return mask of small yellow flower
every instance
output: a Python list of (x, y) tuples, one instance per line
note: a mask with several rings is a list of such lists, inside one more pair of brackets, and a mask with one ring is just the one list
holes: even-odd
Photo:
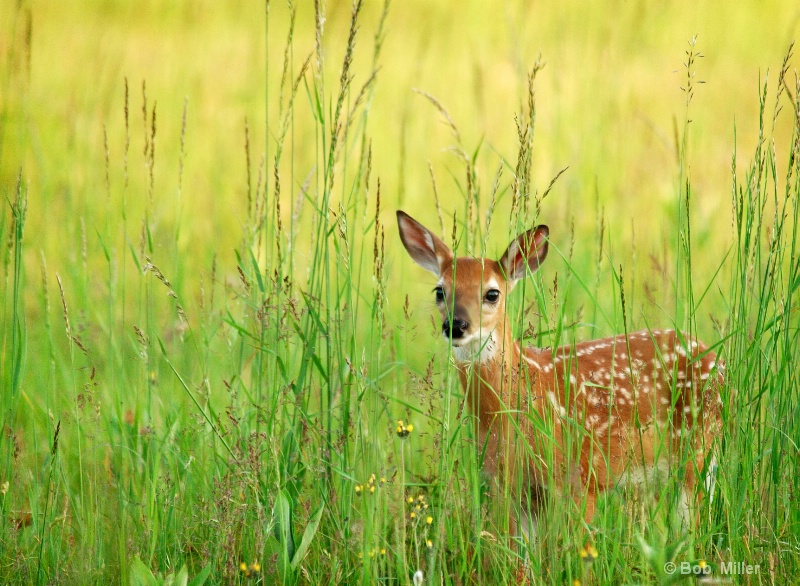
[(381, 548), (380, 551), (381, 555), (386, 555), (386, 550), (385, 548)]
[(387, 480), (385, 477), (381, 477), (380, 480), (380, 485), (386, 484)]
[(401, 439), (405, 439), (412, 432), (414, 428), (412, 424), (405, 425), (403, 420), (398, 420), (398, 424), (396, 430), (397, 434)]
[(433, 547), (433, 544), (432, 540), (428, 539), (426, 541), (426, 545), (429, 549)]
[(357, 496), (361, 496), (363, 488), (362, 485), (359, 484), (355, 486), (355, 492)]
[(7, 493), (10, 486), (9, 481), (4, 481), (0, 487), (0, 494), (4, 495)]
[(572, 581), (572, 586), (581, 586), (580, 580), (576, 579)]
[(241, 562), (239, 567), (244, 577), (248, 579), (255, 578), (260, 571), (261, 566), (258, 562), (254, 562), (248, 566), (245, 562)]
[(407, 499), (407, 503), (412, 504), (414, 500), (413, 497), (409, 496)]
[(418, 499), (420, 502), (424, 502), (425, 500), (425, 496), (422, 494), (421, 493), (418, 497)]
[(416, 518), (416, 514), (413, 510), (410, 514), (410, 516), (412, 519)]
[(371, 494), (374, 494), (376, 489), (377, 488), (373, 485), (370, 485), (369, 489)]
[(707, 563), (705, 560), (701, 559), (702, 560), (699, 560), (697, 564), (700, 569), (704, 569), (707, 567)]
[(426, 519), (426, 524), (431, 525), (433, 520), (433, 518), (432, 516), (428, 516)]
[(598, 551), (592, 544), (587, 544), (579, 550), (579, 556), (584, 562), (590, 563), (594, 561), (598, 556)]

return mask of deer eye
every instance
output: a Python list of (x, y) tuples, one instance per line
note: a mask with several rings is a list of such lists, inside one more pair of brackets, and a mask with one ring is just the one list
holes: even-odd
[(443, 287), (439, 286), (437, 286), (434, 290), (437, 303), (438, 302), (444, 302), (445, 300), (445, 293)]
[(500, 291), (496, 289), (491, 289), (486, 292), (485, 297), (485, 301), (491, 303), (495, 303), (499, 300), (500, 296)]

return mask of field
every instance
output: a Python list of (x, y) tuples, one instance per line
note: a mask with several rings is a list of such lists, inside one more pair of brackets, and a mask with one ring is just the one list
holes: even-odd
[[(0, 357), (0, 584), (666, 584), (703, 578), (711, 583), (794, 584), (800, 574), (800, 100), (795, 38), (800, 36), (800, 7), (791, 0), (728, 3), (580, 2), (251, 2), (134, 2), (0, 0), (0, 236), (3, 270)], [(676, 484), (606, 494), (590, 523), (573, 502), (552, 493), (535, 542), (508, 535), (512, 496), (481, 476), (474, 428), (434, 306), (434, 278), (413, 263), (400, 243), (394, 216), (397, 209), (406, 210), (462, 253), (497, 258), (515, 235), (539, 222), (550, 226), (550, 258), (513, 297), (514, 330), (530, 344), (551, 347), (642, 329), (679, 328), (707, 342), (726, 363), (724, 426), (714, 446), (718, 461), (713, 501), (701, 490), (688, 529), (669, 514)]]

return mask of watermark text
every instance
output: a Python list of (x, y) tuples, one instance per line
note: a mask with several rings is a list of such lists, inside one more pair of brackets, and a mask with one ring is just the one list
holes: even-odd
[(736, 561), (726, 562), (722, 562), (717, 566), (713, 567), (703, 559), (695, 562), (668, 562), (664, 564), (664, 571), (669, 575), (675, 574), (701, 576), (714, 574), (723, 575), (756, 575), (760, 574), (760, 565)]

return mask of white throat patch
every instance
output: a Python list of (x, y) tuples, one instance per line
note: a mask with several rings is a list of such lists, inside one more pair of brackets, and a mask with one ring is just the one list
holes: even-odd
[(458, 346), (453, 346), (454, 355), (457, 361), (462, 363), (467, 362), (488, 362), (493, 360), (496, 356), (500, 346), (491, 331), (481, 336), (476, 335), (465, 343)]

